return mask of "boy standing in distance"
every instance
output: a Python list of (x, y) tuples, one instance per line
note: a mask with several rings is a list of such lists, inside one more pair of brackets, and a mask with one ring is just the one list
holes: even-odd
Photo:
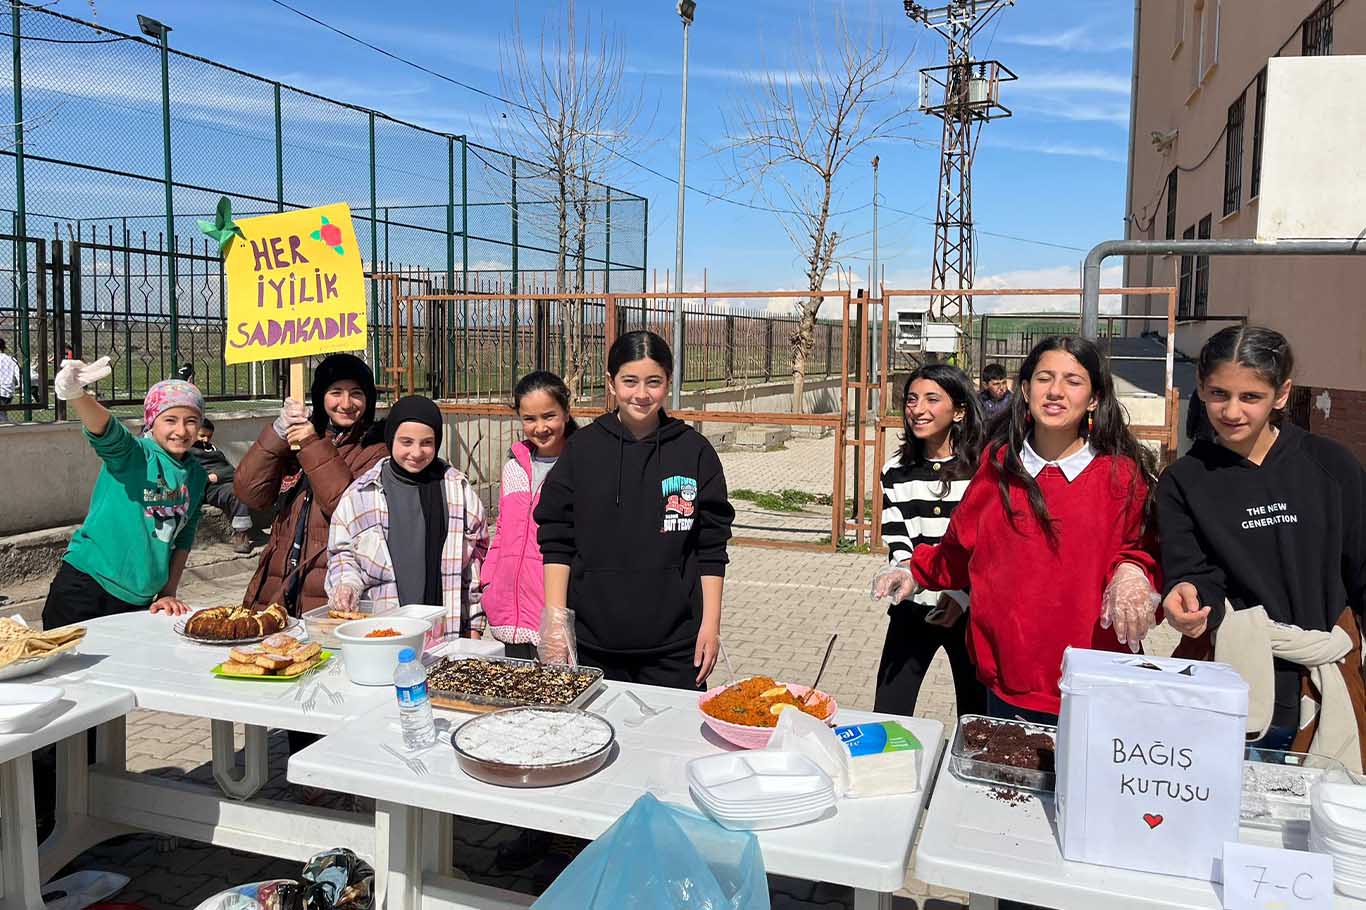
[(201, 423), (197, 439), (191, 453), (204, 469), (209, 479), (204, 501), (217, 507), (230, 516), (233, 533), (231, 542), (235, 553), (249, 554), (252, 549), (249, 534), (252, 524), (250, 510), (235, 495), (232, 488), (236, 468), (227, 458), (224, 453), (213, 445), (214, 423), (206, 416)]
[(981, 387), (978, 394), (985, 416), (989, 420), (1008, 407), (1010, 391), (1007, 384), (1006, 371), (1000, 363), (989, 363), (983, 367), (981, 374)]

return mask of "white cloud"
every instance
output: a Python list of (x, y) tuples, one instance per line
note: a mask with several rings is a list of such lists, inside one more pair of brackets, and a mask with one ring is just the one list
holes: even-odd
[(1090, 158), (1108, 162), (1124, 163), (1127, 159), (1125, 152), (1121, 149), (1095, 145), (1045, 141), (1037, 142), (1010, 140), (989, 140), (988, 145), (1020, 151), (1056, 156)]
[[(1081, 280), (1079, 265), (1061, 265), (1031, 269), (1011, 270), (992, 275), (977, 276), (976, 287), (990, 289), (1053, 288), (1062, 289), (1079, 288)], [(974, 304), (975, 311), (985, 313), (1080, 313), (1080, 297), (1071, 295), (1036, 295), (1025, 296), (984, 294), (976, 297)], [(1122, 284), (1122, 266), (1115, 265), (1102, 268), (1101, 282), (1103, 287), (1113, 287)], [(1106, 295), (1101, 298), (1101, 311), (1119, 313), (1122, 306), (1119, 295)]]
[(1098, 122), (1107, 123), (1127, 128), (1129, 120), (1129, 109), (1127, 104), (1113, 104), (1078, 101), (1064, 97), (1042, 99), (1044, 103), (1016, 105), (1014, 109), (1019, 113), (1026, 113), (1050, 119), (1077, 122)]
[(1055, 49), (1069, 51), (1098, 52), (1125, 50), (1131, 48), (1131, 37), (1126, 34), (1115, 35), (1097, 34), (1091, 26), (1080, 25), (1059, 31), (1027, 34), (1002, 34), (999, 40), (1008, 44)]

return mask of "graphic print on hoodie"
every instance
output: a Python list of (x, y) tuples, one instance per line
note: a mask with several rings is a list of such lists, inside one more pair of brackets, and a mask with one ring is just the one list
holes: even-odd
[(695, 642), (702, 616), (701, 576), (724, 576), (733, 517), (721, 464), (711, 444), (689, 425), (662, 414), (659, 428), (639, 441), (626, 430), (615, 413), (607, 413), (573, 435), (544, 484), (535, 514), (544, 563), (571, 566), (568, 606), (575, 611), (579, 644), (590, 650), (639, 655), (671, 652)]

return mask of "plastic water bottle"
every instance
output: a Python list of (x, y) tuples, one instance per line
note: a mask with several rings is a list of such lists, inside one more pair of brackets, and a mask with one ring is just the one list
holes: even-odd
[(436, 739), (436, 733), (431, 705), (428, 695), (425, 670), (412, 648), (403, 648), (399, 654), (399, 662), (394, 676), (402, 733), (406, 748), (413, 751), (433, 745)]

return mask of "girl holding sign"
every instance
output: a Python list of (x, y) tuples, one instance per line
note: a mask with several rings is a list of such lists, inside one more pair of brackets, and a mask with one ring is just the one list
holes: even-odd
[(434, 630), (438, 636), (476, 637), (486, 627), (480, 602), (480, 570), (488, 549), (488, 533), (482, 502), (462, 472), (437, 457), (443, 434), (443, 420), (436, 404), (423, 396), (408, 396), (396, 402), (385, 417), (384, 432), (388, 455), (361, 476), (341, 498), (331, 520), (326, 588), (335, 606), (351, 611), (362, 597), (374, 601), (377, 611), (409, 604), (445, 605), (445, 625)]
[(707, 439), (684, 422), (665, 415), (661, 405), (668, 394), (674, 356), (663, 339), (649, 331), (622, 334), (609, 349), (607, 379), (618, 407), (571, 435), (545, 482), (534, 514), (544, 563), (545, 605), (539, 628), (541, 653), (550, 662), (572, 657), (568, 646), (573, 633), (581, 663), (602, 668), (608, 679), (697, 690), (709, 674), (719, 653), (721, 601), (732, 517), (721, 461)]
[(980, 465), (939, 544), (916, 547), (909, 559), (880, 571), (873, 584), (873, 596), (901, 602), (924, 590), (971, 590), (967, 642), (992, 715), (1055, 723), (1060, 704), (1059, 679), (1063, 652), (1068, 646), (1134, 652), (1155, 620), (1157, 568), (1155, 547), (1145, 533), (1153, 459), (1129, 431), (1101, 355), (1093, 342), (1076, 336), (1053, 336), (1040, 341), (1023, 361), (1008, 412), (996, 421)]
[(1163, 474), (1157, 498), (1167, 590), (1164, 607), (1171, 624), (1187, 637), (1177, 653), (1232, 663), (1250, 684), (1249, 734), (1264, 748), (1326, 753), (1359, 771), (1366, 754), (1366, 679), (1363, 675), (1360, 625), (1366, 592), (1366, 481), (1361, 464), (1347, 448), (1279, 419), (1291, 393), (1292, 353), (1285, 336), (1264, 327), (1229, 327), (1212, 336), (1200, 353), (1197, 386), (1216, 438), (1198, 441)]
[(328, 355), (316, 367), (311, 390), (312, 412), (305, 411), (303, 403), (287, 398), (275, 423), (264, 428), (239, 465), (234, 480), (234, 494), (251, 509), (276, 509), (269, 542), (261, 557), (259, 567), (244, 595), (243, 604), (260, 610), (273, 603), (283, 604), (293, 616), (327, 603), (325, 583), (328, 526), (335, 508), (346, 488), (386, 454), (382, 429), (375, 425), (376, 389), (371, 369), (356, 355), (343, 353)]

